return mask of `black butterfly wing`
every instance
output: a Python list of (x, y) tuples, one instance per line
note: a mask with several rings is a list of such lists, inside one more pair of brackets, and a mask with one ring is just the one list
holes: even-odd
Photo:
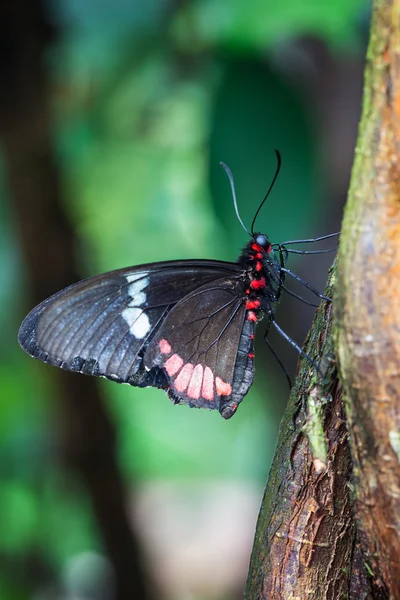
[(72, 371), (109, 378), (115, 381), (143, 387), (151, 385), (164, 388), (168, 385), (163, 369), (154, 368), (149, 372), (143, 368), (143, 354), (150, 340), (175, 304), (200, 286), (218, 279), (223, 275), (240, 273), (240, 268), (233, 263), (200, 260), (196, 261), (176, 261), (157, 263), (118, 270), (79, 282), (57, 293), (34, 308), (24, 320), (20, 329), (18, 339), (21, 346), (29, 354), (47, 363)]
[(144, 355), (144, 365), (146, 369), (162, 368), (168, 383), (168, 395), (177, 403), (188, 404), (193, 407), (201, 407), (218, 410), (224, 418), (231, 418), (252, 383), (254, 371), (253, 355), (254, 322), (247, 319), (244, 277), (222, 278), (202, 286), (183, 298), (170, 312), (159, 328), (149, 344)]

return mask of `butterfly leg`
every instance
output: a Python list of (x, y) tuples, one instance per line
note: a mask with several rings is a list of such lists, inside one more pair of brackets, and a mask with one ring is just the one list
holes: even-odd
[(285, 252), (285, 263), (289, 254), (312, 255), (316, 255), (330, 253), (338, 250), (338, 245), (332, 248), (319, 250), (302, 250), (286, 248), (283, 244), (272, 244), (273, 250), (277, 250), (279, 252)]
[(308, 289), (314, 294), (320, 298), (327, 301), (332, 302), (332, 299), (319, 292), (310, 284), (299, 276), (294, 273), (288, 269), (284, 267), (281, 267), (281, 271), (282, 271), (300, 283)]
[(296, 249), (285, 249), (287, 253), (305, 255), (317, 255), (329, 253), (337, 251), (338, 247), (339, 246), (335, 246), (335, 247), (327, 249), (319, 250), (306, 250), (304, 251)]
[(282, 284), (282, 290), (284, 291), (291, 296), (294, 297), (307, 305), (308, 305), (318, 309), (319, 305), (312, 303), (308, 301), (301, 296), (295, 293), (287, 288)]
[(304, 239), (287, 241), (280, 244), (281, 246), (285, 246), (294, 244), (305, 243), (313, 243), (321, 241), (335, 237), (340, 235), (340, 232), (336, 232), (334, 233), (322, 236), (315, 238)]
[(269, 341), (267, 335), (268, 335), (268, 331), (267, 331), (264, 337), (264, 339), (271, 353), (277, 362), (280, 366), (285, 375), (286, 378), (290, 389), (292, 388), (292, 382), (285, 365), (282, 360)]
[(323, 376), (318, 366), (312, 358), (287, 334), (282, 330), (275, 320), (271, 320), (271, 324), (284, 339), (299, 353), (297, 354), (304, 356), (308, 361), (317, 371), (320, 377), (323, 378)]

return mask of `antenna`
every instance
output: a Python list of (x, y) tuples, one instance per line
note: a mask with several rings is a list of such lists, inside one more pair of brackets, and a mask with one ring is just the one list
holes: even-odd
[(252, 235), (245, 226), (240, 216), (238, 209), (235, 191), (234, 181), (232, 173), (228, 166), (224, 163), (220, 161), (220, 164), (223, 168), (227, 174), (231, 187), (233, 198), (235, 211), (238, 219), (242, 227), (250, 236)]
[(257, 210), (253, 219), (251, 226), (251, 234), (253, 237), (254, 233), (254, 228), (255, 222), (259, 213), (261, 209), (268, 197), (275, 183), (279, 173), (281, 166), (281, 156), (278, 150), (276, 148), (275, 151), (277, 158), (277, 166), (276, 171), (270, 186), (263, 200)]

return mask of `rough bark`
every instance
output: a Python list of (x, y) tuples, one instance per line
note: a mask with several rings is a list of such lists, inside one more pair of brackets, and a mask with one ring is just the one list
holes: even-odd
[(326, 376), (323, 386), (309, 376), (309, 368), (304, 364), (281, 426), (277, 449), (258, 521), (246, 592), (246, 600), (367, 598), (400, 600), (400, 505), (400, 176), (399, 167), (400, 129), (400, 0), (375, 0), (366, 71), (362, 119), (347, 206), (342, 230), (336, 284), (332, 274), (330, 284), (334, 286), (335, 344), (340, 365), (342, 388), (336, 377), (330, 308), (324, 305), (319, 309), (305, 351), (321, 360)]
[(400, 13), (400, 2), (396, 0), (375, 0), (371, 36), (367, 59), (363, 111), (350, 190), (343, 225), (338, 273), (337, 346), (346, 404), (354, 465), (355, 510), (363, 552), (375, 581), (394, 599), (400, 598), (400, 324)]
[[(53, 154), (51, 114), (49, 107), (49, 87), (44, 67), (44, 56), (52, 32), (46, 20), (42, 0), (17, 0), (0, 5), (0, 35), (2, 51), (0, 61), (0, 130), (8, 185), (31, 291), (26, 304), (27, 309), (52, 293), (80, 278), (75, 260), (76, 239), (62, 208), (60, 177)], [(97, 389), (95, 380), (56, 370), (52, 372), (56, 402), (62, 414), (64, 455), (85, 486), (92, 503), (107, 554), (114, 568), (116, 599), (150, 598), (147, 581), (141, 564), (139, 548), (128, 519), (123, 483), (117, 465), (115, 446), (115, 433)]]
[[(249, 600), (307, 599), (324, 600), (337, 600), (341, 598), (370, 599), (375, 598), (363, 566), (352, 516), (349, 484), (351, 473), (351, 458), (347, 435), (341, 388), (337, 379), (332, 337), (332, 305), (324, 302), (318, 311), (305, 348), (312, 357), (319, 360), (325, 376), (323, 386), (308, 362), (303, 359), (301, 373), (293, 390), (281, 426), (276, 450), (258, 521), (245, 598)], [(333, 293), (334, 270), (326, 292)]]

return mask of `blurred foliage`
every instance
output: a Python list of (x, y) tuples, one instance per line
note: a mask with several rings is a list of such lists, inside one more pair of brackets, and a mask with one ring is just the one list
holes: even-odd
[[(282, 174), (256, 225), (277, 241), (317, 233), (326, 207), (320, 202), (316, 150), (316, 124), (297, 85), (276, 70), (277, 54), (291, 38), (310, 33), (324, 40), (336, 53), (360, 49), (360, 22), (367, 5), (360, 0), (262, 2), (237, 0), (224, 4), (215, 0), (168, 3), (164, 0), (133, 3), (127, 0), (64, 0), (48, 4), (49, 16), (57, 24), (58, 36), (45, 58), (53, 84), (54, 144), (62, 174), (65, 208), (80, 236), (77, 258), (83, 276), (131, 264), (176, 258), (204, 257), (234, 260), (247, 238), (235, 217), (228, 181), (218, 162), (223, 159), (233, 170), (241, 214), (248, 227), (277, 167), (273, 148), (279, 148), (283, 156)], [(46, 581), (59, 581), (68, 558), (99, 546), (98, 534), (84, 491), (59, 464), (58, 403), (52, 396), (50, 368), (30, 360), (17, 347), (16, 332), (23, 314), (31, 307), (12, 209), (8, 203), (7, 182), (3, 168), (0, 207), (1, 299), (0, 432), (0, 531), (0, 599), (13, 600), (45, 597)], [(280, 408), (271, 408), (278, 384), (254, 386), (233, 420), (226, 422), (217, 414), (174, 407), (161, 391), (130, 388), (99, 381), (118, 429), (121, 466), (128, 484), (163, 479), (231, 479), (264, 483), (272, 453)], [(258, 385), (262, 380), (264, 356), (257, 356)]]
[(178, 14), (173, 24), (173, 31), (186, 49), (193, 48), (193, 37), (198, 43), (198, 47), (223, 44), (235, 51), (252, 52), (270, 50), (272, 46), (283, 39), (306, 34), (314, 34), (338, 49), (348, 46), (354, 46), (356, 35), (357, 17), (366, 4), (359, 0), (336, 0), (330, 3), (318, 2), (314, 0), (307, 0), (301, 3), (296, 0), (285, 0), (279, 4), (271, 0), (251, 0), (247, 2), (235, 0), (229, 3), (221, 3), (216, 0), (207, 0), (188, 3)]

